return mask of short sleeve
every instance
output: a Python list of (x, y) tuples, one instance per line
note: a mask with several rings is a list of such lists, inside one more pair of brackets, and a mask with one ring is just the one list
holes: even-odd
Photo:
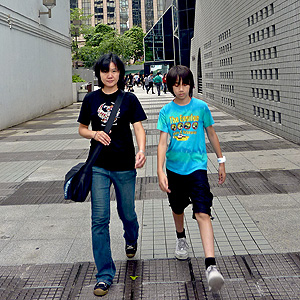
[(203, 118), (203, 122), (204, 128), (206, 128), (214, 124), (214, 122), (213, 118), (211, 114), (211, 112), (206, 103), (205, 106)]
[(140, 102), (137, 97), (133, 94), (132, 93), (128, 93), (128, 96), (131, 97), (131, 105), (132, 111), (130, 119), (130, 123), (133, 124), (137, 122), (143, 121), (147, 119), (147, 117), (144, 111)]
[(165, 111), (164, 109), (160, 109), (162, 110), (160, 111), (157, 125), (157, 129), (164, 132), (168, 132), (168, 128), (165, 115)]
[(77, 122), (78, 122), (84, 125), (89, 125), (91, 120), (91, 108), (90, 103), (87, 97), (85, 97), (82, 104), (79, 116)]

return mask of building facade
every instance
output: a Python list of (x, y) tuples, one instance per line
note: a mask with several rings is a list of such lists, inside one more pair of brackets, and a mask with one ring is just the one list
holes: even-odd
[(146, 34), (144, 40), (144, 45), (145, 53), (144, 57), (145, 63), (145, 74), (149, 73), (152, 69), (156, 69), (158, 65), (161, 65), (160, 69), (164, 73), (168, 71), (169, 67), (180, 64), (190, 67), (190, 56), (191, 42), (194, 32), (195, 0), (173, 0), (168, 2), (169, 6), (160, 18)]
[(166, 8), (167, 4), (171, 0), (71, 0), (70, 4), (72, 9), (76, 7), (83, 9), (83, 15), (93, 15), (91, 19), (88, 23), (93, 26), (99, 24), (106, 24), (112, 27), (122, 34), (123, 33), (134, 26), (142, 27), (144, 32), (147, 32), (159, 18), (163, 13)]
[(270, 0), (258, 0), (254, 1), (238, 0), (196, 1), (195, 32), (191, 45), (191, 68), (195, 76), (196, 87), (195, 92), (204, 100), (260, 127), (300, 144), (300, 46), (300, 1)]
[(175, 6), (171, 5), (164, 13), (154, 26), (149, 30), (144, 38), (144, 73), (147, 74), (156, 69), (165, 74), (171, 66), (179, 63), (179, 40), (176, 34), (177, 30), (177, 9)]
[(2, 42), (0, 46), (0, 57), (1, 65), (0, 80), (1, 84), (0, 107), (0, 130), (9, 127), (45, 114), (73, 103), (72, 92), (72, 73), (70, 29), (70, 3), (66, 0), (57, 1), (57, 5), (52, 9), (51, 18), (46, 15), (39, 16), (39, 11), (47, 12), (47, 8), (42, 5), (42, 1), (38, 0), (16, 1), (2, 0), (0, 6), (0, 34)]

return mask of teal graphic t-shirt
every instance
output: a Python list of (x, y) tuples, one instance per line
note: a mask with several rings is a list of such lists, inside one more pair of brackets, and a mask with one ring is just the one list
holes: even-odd
[(183, 175), (187, 175), (199, 169), (207, 170), (207, 156), (204, 129), (214, 124), (214, 121), (207, 105), (204, 101), (194, 98), (193, 97), (188, 105), (180, 106), (172, 101), (163, 107), (160, 112), (157, 127), (161, 131), (169, 133), (170, 137), (170, 141), (166, 155), (166, 168), (171, 171)]

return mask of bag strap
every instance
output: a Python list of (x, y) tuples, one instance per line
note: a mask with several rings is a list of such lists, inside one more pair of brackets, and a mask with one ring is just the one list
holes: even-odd
[[(120, 106), (125, 95), (125, 92), (121, 90), (119, 91), (121, 91), (118, 95), (116, 101), (110, 114), (110, 116), (107, 122), (105, 127), (104, 132), (108, 134), (110, 131), (114, 121), (116, 115)], [(102, 143), (98, 142), (94, 150), (89, 156), (86, 162), (86, 166), (91, 167), (95, 162), (102, 149), (103, 145)]]

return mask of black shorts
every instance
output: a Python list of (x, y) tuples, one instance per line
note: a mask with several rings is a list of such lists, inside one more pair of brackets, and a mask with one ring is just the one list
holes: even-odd
[(213, 197), (212, 193), (210, 191), (210, 187), (208, 181), (207, 174), (207, 170), (197, 170), (190, 174), (186, 175), (180, 175), (169, 170), (167, 170), (167, 174), (169, 187), (172, 193), (168, 193), (168, 197), (171, 209), (176, 214), (182, 214), (187, 206), (192, 203), (193, 207), (193, 218), (195, 218), (194, 214), (199, 212), (209, 214), (207, 215), (211, 216), (211, 209)]

